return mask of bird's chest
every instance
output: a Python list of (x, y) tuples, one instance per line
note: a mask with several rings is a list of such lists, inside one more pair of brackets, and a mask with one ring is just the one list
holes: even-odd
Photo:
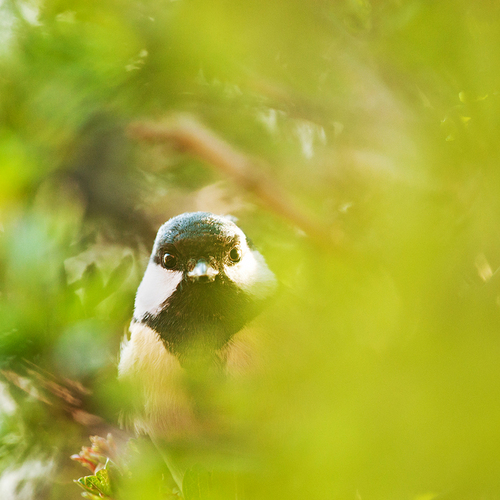
[(119, 369), (119, 377), (123, 382), (127, 383), (137, 396), (138, 410), (134, 416), (132, 422), (137, 431), (159, 436), (172, 438), (195, 434), (203, 424), (198, 414), (211, 414), (205, 407), (201, 412), (199, 404), (207, 401), (206, 394), (211, 393), (215, 382), (226, 380), (223, 371), (226, 363), (216, 356), (208, 364), (188, 367), (182, 365), (178, 357), (165, 348), (164, 344), (157, 334), (147, 326), (133, 322), (130, 328), (131, 338), (122, 345)]

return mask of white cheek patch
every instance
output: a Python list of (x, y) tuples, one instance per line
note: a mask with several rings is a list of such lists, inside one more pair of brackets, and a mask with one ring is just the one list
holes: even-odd
[(179, 271), (173, 271), (164, 269), (160, 265), (150, 262), (147, 268), (136, 295), (135, 301), (134, 318), (139, 321), (146, 313), (154, 315), (160, 312), (162, 304), (173, 294), (183, 277), (183, 273)]
[(264, 298), (270, 295), (276, 289), (276, 280), (274, 274), (269, 270), (263, 257), (257, 250), (247, 250), (244, 255), (241, 261), (235, 264), (226, 266), (225, 272), (229, 279), (235, 283), (240, 288), (244, 291), (259, 298)]

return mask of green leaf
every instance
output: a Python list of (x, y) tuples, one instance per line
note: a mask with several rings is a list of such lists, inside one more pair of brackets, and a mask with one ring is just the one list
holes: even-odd
[(99, 487), (98, 489), (99, 480), (95, 477), (97, 476), (87, 476), (80, 478), (75, 482), (77, 483), (86, 491), (93, 494), (99, 493)]
[(105, 469), (100, 469), (96, 474), (97, 479), (98, 477), (99, 483), (99, 488), (101, 492), (102, 493), (108, 496), (111, 496), (112, 492), (111, 485), (108, 473), (109, 472)]
[(91, 494), (100, 496), (98, 498), (106, 498), (111, 496), (112, 492), (111, 485), (109, 479), (108, 473), (105, 469), (101, 469), (93, 476), (86, 476), (81, 478), (76, 481), (85, 491)]
[(133, 259), (132, 255), (125, 255), (117, 267), (113, 269), (110, 275), (104, 290), (106, 296), (112, 293), (118, 289), (121, 285), (128, 277), (133, 263)]

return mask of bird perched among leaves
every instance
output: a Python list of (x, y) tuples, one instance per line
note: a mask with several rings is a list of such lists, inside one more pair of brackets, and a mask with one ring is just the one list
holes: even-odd
[[(132, 420), (136, 432), (149, 434), (154, 441), (168, 442), (201, 432), (199, 414), (194, 387), (203, 387), (203, 381), (242, 370), (248, 361), (247, 343), (244, 338), (238, 338), (238, 332), (259, 313), (276, 288), (276, 280), (262, 256), (238, 226), (228, 218), (205, 212), (184, 213), (172, 218), (159, 228), (148, 265), (136, 295), (133, 319), (130, 326), (130, 337), (122, 344), (118, 377), (131, 383), (136, 390), (138, 405)], [(182, 482), (182, 471), (172, 474), (178, 483)]]

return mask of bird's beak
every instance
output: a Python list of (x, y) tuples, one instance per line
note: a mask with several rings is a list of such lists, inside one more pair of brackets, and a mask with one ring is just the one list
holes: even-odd
[(214, 281), (218, 273), (216, 269), (207, 263), (205, 259), (200, 259), (192, 270), (187, 273), (187, 276), (190, 280), (200, 282), (210, 282)]

